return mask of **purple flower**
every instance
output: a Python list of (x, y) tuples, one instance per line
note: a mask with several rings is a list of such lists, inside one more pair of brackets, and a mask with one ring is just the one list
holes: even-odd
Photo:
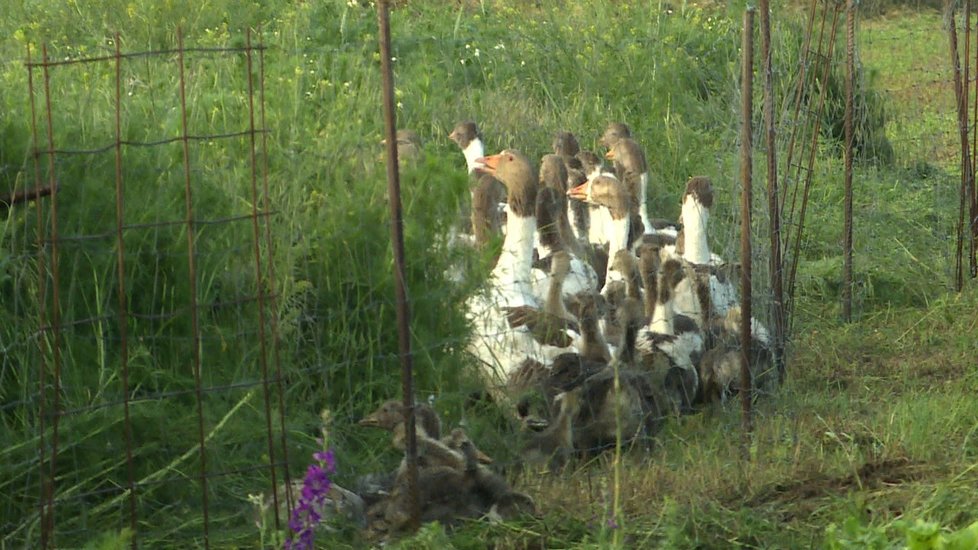
[(326, 501), (331, 486), (331, 482), (328, 476), (335, 471), (335, 456), (332, 450), (314, 452), (313, 457), (318, 464), (310, 464), (304, 477), (301, 495), (288, 523), (292, 535), (286, 539), (284, 546), (285, 550), (305, 550), (313, 547), (314, 529), (322, 518), (321, 511)]
[(335, 471), (335, 453), (331, 450), (326, 450), (325, 452), (321, 451), (313, 453), (313, 458), (321, 464), (329, 472)]

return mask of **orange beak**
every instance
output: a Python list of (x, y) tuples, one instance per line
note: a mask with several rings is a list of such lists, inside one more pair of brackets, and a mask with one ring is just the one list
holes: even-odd
[(590, 188), (590, 181), (585, 181), (585, 182), (568, 190), (566, 195), (570, 198), (587, 202), (589, 194)]
[(615, 155), (614, 150), (608, 150), (605, 155), (605, 158), (609, 160), (613, 160), (615, 159)]
[(478, 169), (481, 171), (495, 176), (501, 156), (501, 154), (497, 154), (478, 158), (475, 163), (483, 165)]

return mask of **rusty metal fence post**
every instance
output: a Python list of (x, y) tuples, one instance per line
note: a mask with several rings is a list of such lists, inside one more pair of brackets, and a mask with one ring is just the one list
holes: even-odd
[(409, 325), (410, 318), (404, 266), (404, 246), (397, 146), (393, 73), (391, 62), (391, 45), (388, 0), (381, 0), (377, 2), (383, 95), (383, 109), (385, 124), (388, 192), (391, 218), (391, 233), (394, 263), (394, 273), (399, 344), (399, 355), (402, 367), (402, 388), (407, 434), (406, 452), (408, 496), (410, 504), (411, 527), (415, 529), (420, 525), (420, 511), (417, 480), (417, 444), (415, 430), (415, 416), (413, 394), (413, 375)]
[(196, 235), (193, 195), (191, 182), (190, 141), (187, 112), (185, 64), (184, 59), (185, 51), (182, 30), (178, 28), (177, 32), (178, 50), (179, 80), (184, 178), (185, 187), (184, 192), (187, 235), (187, 253), (189, 277), (190, 311), (194, 383), (196, 400), (199, 448), (201, 495), (203, 522), (203, 535), (205, 548), (209, 548), (209, 518), (208, 485), (206, 458), (206, 447), (203, 410), (203, 395), (201, 369), (201, 345), (197, 290)]
[[(947, 20), (954, 89), (958, 114), (958, 127), (961, 143), (961, 180), (959, 198), (959, 216), (957, 230), (956, 257), (955, 266), (955, 289), (960, 292), (964, 285), (964, 264), (963, 257), (965, 240), (974, 241), (973, 232), (974, 225), (970, 196), (972, 195), (973, 183), (971, 173), (971, 161), (968, 149), (969, 144), (968, 131), (967, 99), (964, 85), (962, 81), (961, 66), (958, 50), (958, 43), (953, 0), (948, 0), (945, 4), (945, 15)], [(965, 224), (965, 211), (969, 212), (969, 223)], [(969, 245), (969, 259), (972, 252), (973, 245)]]
[(846, 15), (846, 72), (845, 95), (844, 130), (845, 149), (844, 154), (844, 214), (842, 294), (842, 317), (845, 322), (852, 322), (852, 294), (853, 282), (852, 278), (853, 264), (853, 188), (853, 120), (855, 67), (854, 63), (855, 35), (855, 0), (847, 0)]
[(118, 280), (118, 318), (120, 337), (120, 360), (124, 413), (124, 427), (126, 451), (127, 483), (130, 523), (130, 528), (133, 534), (131, 544), (133, 548), (137, 548), (137, 500), (132, 443), (132, 432), (129, 396), (129, 353), (128, 338), (129, 308), (126, 287), (124, 224), (124, 191), (121, 119), (122, 85), (121, 69), (122, 61), (120, 35), (115, 33), (115, 154), (116, 214), (116, 264)]
[(770, 249), (769, 268), (773, 295), (772, 314), (772, 321), (774, 337), (774, 359), (778, 371), (779, 381), (783, 382), (785, 376), (784, 349), (785, 343), (784, 322), (783, 265), (781, 250), (781, 232), (780, 211), (778, 203), (779, 191), (777, 176), (777, 157), (776, 124), (774, 112), (774, 101), (769, 0), (761, 0), (759, 4), (760, 15), (761, 59), (763, 75), (763, 119), (767, 159), (767, 188), (770, 235)]
[(741, 359), (740, 387), (742, 410), (742, 421), (744, 456), (749, 457), (750, 440), (752, 431), (751, 406), (751, 375), (749, 367), (751, 348), (752, 289), (751, 284), (751, 235), (752, 153), (752, 123), (753, 69), (753, 42), (754, 8), (748, 7), (744, 15), (742, 45), (742, 120), (740, 157), (742, 190), (741, 201)]

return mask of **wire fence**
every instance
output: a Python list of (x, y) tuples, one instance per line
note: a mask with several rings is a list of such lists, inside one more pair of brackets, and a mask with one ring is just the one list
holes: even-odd
[[(3, 345), (5, 371), (16, 371), (17, 392), (5, 392), (0, 413), (23, 427), (24, 439), (0, 453), (13, 475), (0, 483), (9, 496), (0, 526), (5, 542), (54, 547), (92, 539), (104, 531), (131, 528), (134, 544), (235, 545), (258, 537), (245, 495), (258, 491), (272, 499), (269, 521), (283, 531), (295, 503), (277, 488), (291, 483), (298, 464), (296, 449), (313, 447), (308, 413), (299, 421), (295, 408), (319, 409), (340, 393), (346, 402), (373, 399), (392, 389), (398, 361), (408, 356), (423, 364), (406, 395), (452, 411), (481, 447), (506, 449), (493, 468), (513, 472), (523, 463), (507, 429), (478, 424), (487, 411), (463, 407), (480, 385), (457, 374), (434, 373), (464, 356), (465, 338), (414, 333), (408, 350), (377, 344), (394, 338), (392, 327), (376, 326), (338, 342), (329, 331), (362, 316), (388, 318), (395, 305), (388, 286), (366, 287), (354, 279), (329, 282), (344, 287), (345, 303), (329, 303), (305, 292), (295, 279), (316, 278), (313, 261), (299, 277), (279, 271), (292, 243), (306, 237), (289, 222), (295, 205), (277, 203), (269, 179), (269, 140), (276, 122), (265, 115), (265, 48), (260, 34), (248, 33), (241, 48), (187, 47), (125, 53), (117, 35), (114, 55), (52, 61), (44, 48), (27, 53), (33, 143), (25, 172), (30, 183), (11, 195), (6, 208), (31, 208), (6, 260), (17, 267), (17, 288), (5, 306), (22, 325)], [(974, 200), (973, 168), (957, 169), (961, 148), (951, 63), (934, 59), (927, 43), (935, 28), (900, 38), (881, 38), (874, 20), (855, 20), (850, 102), (845, 106), (845, 6), (814, 0), (805, 20), (804, 43), (793, 53), (782, 52), (775, 20), (773, 54), (785, 64), (774, 69), (782, 96), (764, 109), (776, 113), (778, 193), (740, 203), (744, 175), (716, 207), (715, 251), (735, 259), (743, 204), (753, 236), (743, 244), (753, 259), (747, 269), (754, 315), (769, 326), (783, 317), (784, 358), (790, 378), (792, 334), (802, 317), (829, 315), (806, 298), (821, 295), (844, 301), (844, 263), (851, 268), (851, 314), (855, 319), (887, 300), (913, 306), (931, 294), (908, 286), (938, 278), (953, 287), (955, 242), (975, 243), (964, 222), (956, 235), (945, 230)], [(859, 178), (881, 173), (896, 179), (890, 192), (919, 195), (934, 224), (881, 235), (864, 232), (859, 219), (893, 217), (886, 192), (866, 194)], [(354, 426), (359, 411), (334, 408), (331, 437), (355, 447), (388, 447), (387, 442)], [(411, 288), (411, 304), (448, 304), (472, 290), (463, 284), (458, 289)], [(195, 90), (196, 79), (212, 78), (212, 58), (231, 58), (236, 72), (219, 72), (224, 94), (211, 98)], [(349, 257), (327, 262), (367, 262), (374, 269), (389, 270), (388, 257), (374, 258), (383, 247), (349, 248)], [(771, 158), (765, 126), (748, 114), (757, 167)], [(854, 178), (852, 217), (843, 216), (842, 199), (822, 183), (847, 177)], [(893, 62), (928, 75), (928, 84), (904, 85), (902, 78), (873, 69)], [(112, 97), (85, 97), (74, 82), (105, 77), (115, 85)], [(843, 249), (818, 248), (820, 243), (838, 241), (845, 223), (851, 227), (854, 259), (843, 261)], [(777, 207), (781, 263), (771, 261), (771, 216), (764, 203)], [(776, 313), (772, 270), (783, 275), (785, 313)], [(608, 494), (588, 477), (566, 481), (592, 497)], [(94, 125), (110, 132), (81, 132), (74, 126), (99, 112), (112, 115)], [(518, 488), (532, 495), (553, 481), (524, 475)], [(132, 88), (153, 96), (151, 113), (127, 101)], [(915, 256), (917, 242), (940, 249), (937, 266)], [(426, 267), (397, 261), (397, 270), (423, 280)], [(908, 283), (888, 278), (887, 271), (898, 265), (916, 274)], [(882, 248), (896, 252), (890, 265), (866, 265)], [(754, 189), (769, 185), (768, 170), (753, 168)], [(855, 128), (843, 129), (841, 111), (850, 110)], [(974, 93), (975, 68), (961, 77)], [(964, 127), (973, 140), (977, 109)], [(745, 104), (763, 102), (763, 84)], [(840, 222), (812, 228), (806, 218)], [(129, 196), (155, 196), (156, 202), (134, 203)], [(358, 227), (369, 238), (383, 235), (371, 227)], [(854, 148), (843, 164), (844, 140)], [(439, 320), (425, 319), (424, 326), (439, 328)], [(352, 468), (350, 482), (367, 470)], [(390, 457), (368, 463), (392, 466)], [(72, 219), (81, 211), (91, 220)]]
[[(177, 49), (123, 53), (117, 35), (115, 55), (51, 61), (45, 47), (28, 53), (27, 64), (33, 135), (34, 197), (49, 189), (50, 198), (33, 200), (37, 229), (33, 257), (23, 257), (37, 272), (30, 284), (38, 304), (33, 333), (14, 345), (34, 347), (32, 376), (25, 395), (4, 405), (15, 412), (31, 411), (36, 420), (33, 442), (38, 452), (16, 481), (39, 487), (38, 505), (3, 514), (16, 521), (3, 529), (13, 537), (38, 540), (42, 547), (57, 546), (75, 529), (92, 529), (71, 509), (86, 501), (94, 518), (100, 510), (114, 509), (134, 533), (144, 521), (160, 521), (153, 503), (163, 491), (196, 498), (198, 514), (186, 539), (211, 543), (211, 518), (228, 508), (213, 501), (222, 478), (262, 479), (270, 490), (289, 477), (284, 422), (283, 378), (277, 351), (276, 295), (269, 225), (276, 214), (269, 205), (264, 97), (264, 46), (251, 44), (250, 32), (243, 48), (184, 48), (181, 37)], [(227, 55), (240, 57), (242, 70), (234, 79), (241, 101), (225, 120), (241, 129), (226, 132), (209, 125), (192, 126), (186, 97), (202, 58)], [(77, 105), (63, 106), (63, 97), (71, 97), (72, 69), (94, 66), (115, 83), (115, 97), (104, 98), (114, 118), (114, 142), (93, 146), (72, 141), (72, 119), (92, 111), (73, 112)], [(122, 91), (133, 73), (135, 58), (155, 64), (158, 85), (173, 92), (155, 107), (176, 116), (172, 136), (133, 140), (130, 105)], [(262, 405), (253, 405), (261, 418), (264, 462), (245, 468), (227, 468), (213, 455), (244, 443), (213, 440), (230, 414), (252, 401), (260, 388)], [(185, 451), (146, 448), (146, 421), (175, 405), (184, 406), (195, 401), (194, 446)], [(160, 184), (159, 195), (182, 188), (184, 212), (180, 217), (178, 193), (171, 193), (169, 208), (125, 201), (128, 195), (144, 196), (146, 168)], [(242, 269), (221, 281), (203, 279), (205, 256), (219, 249), (235, 259), (229, 265)], [(59, 206), (81, 202), (106, 230), (99, 233), (82, 233), (92, 227), (59, 214)], [(204, 371), (216, 355), (240, 363), (233, 380), (222, 380)], [(208, 190), (224, 184), (225, 198), (240, 205), (224, 212), (206, 203)], [(140, 471), (141, 458), (151, 451), (171, 458), (166, 470)], [(85, 444), (98, 432), (116, 434), (107, 454)], [(154, 159), (135, 150), (167, 149), (171, 156), (165, 165), (145, 166)], [(100, 365), (77, 364), (71, 358), (95, 345)], [(233, 179), (227, 164), (218, 170), (200, 167), (218, 159), (238, 164)], [(104, 166), (108, 181), (84, 176), (91, 165)], [(161, 383), (151, 379), (162, 365), (174, 379)], [(94, 297), (75, 282), (93, 276)], [(189, 527), (164, 521), (159, 527), (178, 531)], [(215, 155), (203, 148), (221, 142), (222, 153)], [(94, 462), (96, 474), (77, 465), (87, 460)], [(186, 284), (184, 296), (163, 296)], [(187, 488), (187, 478), (197, 480), (194, 489)], [(275, 525), (285, 525), (276, 511)]]

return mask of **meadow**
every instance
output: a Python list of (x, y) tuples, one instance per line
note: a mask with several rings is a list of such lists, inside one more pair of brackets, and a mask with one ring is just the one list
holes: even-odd
[[(468, 199), (464, 160), (447, 135), (458, 120), (478, 119), (490, 151), (513, 147), (539, 159), (558, 129), (574, 131), (591, 148), (608, 120), (626, 121), (646, 149), (651, 171), (650, 212), (674, 220), (683, 183), (692, 175), (710, 175), (719, 190), (710, 244), (725, 257), (737, 257), (740, 26), (744, 3), (443, 1), (400, 2), (391, 15), (398, 125), (416, 130), (424, 140), (425, 158), (401, 173), (417, 397), (432, 402), (448, 424), (462, 424), (519, 488), (535, 497), (541, 515), (507, 523), (469, 522), (450, 532), (432, 524), (398, 543), (403, 548), (581, 548), (605, 546), (687, 548), (770, 547), (892, 548), (912, 538), (959, 530), (978, 520), (977, 417), (978, 294), (973, 283), (960, 294), (951, 292), (959, 172), (953, 92), (941, 14), (928, 5), (869, 6), (859, 23), (861, 152), (856, 164), (856, 320), (840, 321), (842, 158), (839, 136), (841, 56), (835, 63), (801, 254), (785, 387), (758, 404), (749, 462), (742, 457), (739, 409), (732, 403), (668, 422), (655, 452), (626, 454), (622, 516), (609, 523), (611, 480), (607, 456), (544, 476), (515, 473), (514, 427), (493, 407), (465, 408), (466, 399), (480, 386), (463, 348), (468, 332), (460, 305), (488, 273), (491, 257), (437, 245)], [(249, 497), (270, 487), (262, 381), (257, 279), (250, 225), (233, 219), (251, 210), (249, 142), (234, 138), (206, 140), (192, 147), (195, 218), (205, 221), (193, 236), (198, 275), (190, 285), (181, 143), (124, 149), (126, 280), (116, 271), (114, 155), (60, 155), (57, 159), (60, 280), (39, 276), (52, 250), (39, 231), (52, 212), (26, 204), (5, 209), (0, 227), (0, 440), (0, 547), (35, 547), (39, 539), (40, 452), (53, 438), (51, 419), (39, 415), (54, 370), (42, 316), (51, 314), (51, 290), (61, 291), (62, 347), (55, 544), (64, 547), (115, 548), (130, 540), (126, 476), (140, 480), (137, 539), (145, 547), (190, 547), (204, 544), (198, 440), (206, 439), (209, 544), (222, 548), (280, 544), (283, 532), (255, 523)], [(261, 247), (277, 286), (274, 308), (285, 406), (271, 405), (272, 435), (286, 439), (291, 475), (302, 472), (316, 449), (322, 410), (330, 411), (329, 442), (337, 454), (336, 482), (347, 487), (361, 474), (392, 468), (400, 458), (384, 434), (355, 426), (357, 419), (400, 391), (382, 132), (376, 11), (365, 2), (110, 1), (99, 3), (12, 0), (0, 27), (0, 192), (28, 188), (51, 173), (33, 162), (27, 51), (37, 60), (43, 43), (51, 60), (114, 55), (116, 35), (128, 52), (176, 48), (178, 26), (188, 47), (242, 47), (249, 27), (263, 51), (271, 237)], [(115, 66), (112, 62), (61, 66), (51, 73), (53, 141), (62, 149), (87, 149), (115, 143)], [(177, 66), (173, 55), (132, 59), (123, 65), (122, 133), (128, 140), (150, 142), (181, 134)], [(240, 54), (188, 55), (187, 102), (190, 134), (234, 133), (247, 126), (247, 78)], [(787, 110), (797, 71), (807, 6), (777, 2), (773, 8), (774, 79), (779, 112)], [(764, 317), (770, 304), (763, 193), (764, 151), (755, 154), (755, 309)], [(129, 389), (134, 471), (127, 470), (117, 295), (121, 284), (129, 300)], [(353, 528), (341, 528), (316, 540), (328, 549), (366, 545)], [(449, 282), (445, 273), (459, 264), (471, 275), (462, 284)], [(199, 303), (199, 335), (195, 335), (187, 304)], [(198, 385), (192, 369), (196, 341), (203, 367)], [(760, 93), (755, 96), (755, 143), (760, 143)]]

